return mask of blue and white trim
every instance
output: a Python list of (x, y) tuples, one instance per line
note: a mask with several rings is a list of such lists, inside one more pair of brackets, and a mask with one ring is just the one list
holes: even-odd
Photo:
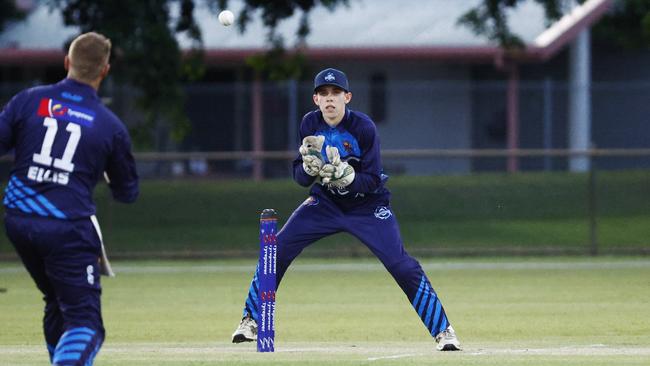
[(413, 300), (412, 305), (427, 328), (432, 336), (434, 337), (444, 330), (448, 327), (448, 320), (443, 307), (436, 293), (431, 286), (427, 278), (423, 275), (417, 292), (415, 297)]
[(13, 209), (17, 209), (27, 214), (36, 214), (43, 217), (52, 217), (60, 219), (67, 219), (67, 216), (61, 211), (44, 196), (38, 193), (26, 185), (14, 176), (12, 176), (6, 188), (3, 203), (6, 207)]
[(58, 343), (54, 352), (52, 363), (58, 366), (92, 366), (94, 359), (100, 348), (103, 341), (102, 337), (98, 335), (96, 331), (87, 327), (76, 327), (68, 330), (63, 334)]

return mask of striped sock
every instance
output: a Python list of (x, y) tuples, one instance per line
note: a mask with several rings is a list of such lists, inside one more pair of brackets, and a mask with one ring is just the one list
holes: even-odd
[(67, 330), (62, 336), (58, 343), (54, 352), (53, 364), (59, 366), (92, 366), (95, 357), (100, 348), (103, 341), (103, 336), (98, 335), (96, 331), (86, 327), (75, 327)]
[(423, 275), (416, 295), (412, 303), (414, 308), (432, 336), (434, 337), (447, 328), (449, 324), (443, 307), (436, 293), (431, 286), (427, 278)]

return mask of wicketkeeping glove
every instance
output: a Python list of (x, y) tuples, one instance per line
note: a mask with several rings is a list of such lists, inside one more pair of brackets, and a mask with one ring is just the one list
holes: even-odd
[(338, 149), (335, 147), (326, 146), (326, 150), (327, 156), (330, 163), (323, 165), (319, 173), (322, 178), (322, 184), (332, 186), (338, 188), (344, 188), (351, 184), (355, 177), (355, 169), (346, 162), (341, 161)]
[(324, 160), (321, 153), (322, 147), (325, 140), (325, 136), (308, 136), (303, 139), (302, 144), (299, 149), (303, 162), (303, 168), (308, 175), (317, 177), (323, 165)]

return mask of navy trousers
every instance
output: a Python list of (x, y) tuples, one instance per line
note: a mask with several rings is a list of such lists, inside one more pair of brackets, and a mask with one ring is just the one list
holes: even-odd
[[(307, 246), (324, 237), (341, 232), (347, 232), (359, 239), (382, 263), (404, 292), (430, 333), (434, 337), (449, 326), (449, 322), (439, 299), (418, 261), (409, 255), (404, 248), (397, 221), (390, 207), (388, 199), (380, 198), (360, 208), (345, 212), (325, 197), (311, 196), (295, 210), (277, 235), (277, 284), (279, 285), (290, 264)], [(256, 269), (245, 303), (244, 316), (250, 315), (259, 322), (258, 287), (259, 289), (258, 272)]]
[(97, 232), (89, 218), (71, 221), (32, 216), (6, 215), (5, 220), (6, 233), (13, 244), (25, 267), (42, 293), (45, 304), (43, 327), (46, 342), (51, 362), (56, 365), (91, 365), (105, 337), (100, 302), (101, 291), (98, 260), (101, 254), (101, 243)]

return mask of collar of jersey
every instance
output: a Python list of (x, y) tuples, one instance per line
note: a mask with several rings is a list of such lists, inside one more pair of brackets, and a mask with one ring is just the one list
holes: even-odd
[(84, 93), (89, 95), (96, 99), (98, 98), (97, 93), (93, 87), (89, 85), (70, 78), (65, 78), (59, 83), (61, 84), (79, 89), (79, 91), (83, 91)]
[(345, 113), (343, 119), (335, 126), (330, 126), (324, 119), (322, 112), (318, 111), (320, 120), (330, 129), (336, 129), (340, 127), (346, 129), (347, 129), (350, 118), (350, 110), (346, 107)]

